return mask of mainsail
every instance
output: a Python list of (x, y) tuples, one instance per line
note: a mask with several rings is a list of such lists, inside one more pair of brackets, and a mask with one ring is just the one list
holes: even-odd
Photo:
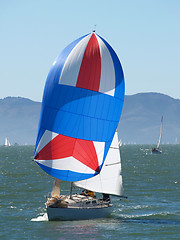
[[(103, 169), (103, 165), (111, 155), (111, 143), (118, 125), (124, 100), (124, 77), (122, 68), (119, 60), (116, 54), (110, 45), (101, 37), (93, 32), (77, 39), (64, 49), (54, 62), (48, 75), (44, 91), (40, 118), (34, 158), (38, 165), (47, 173), (58, 179), (69, 181), (80, 181), (97, 176)], [(121, 175), (118, 180), (121, 181)]]
[(121, 169), (121, 162), (119, 146), (118, 141), (118, 136), (117, 131), (114, 136), (113, 140), (107, 155), (106, 159), (102, 168), (100, 174), (96, 175), (96, 176), (86, 180), (79, 181), (74, 183), (75, 186), (97, 192), (101, 193), (105, 193), (120, 196), (124, 195), (123, 194), (122, 180)]

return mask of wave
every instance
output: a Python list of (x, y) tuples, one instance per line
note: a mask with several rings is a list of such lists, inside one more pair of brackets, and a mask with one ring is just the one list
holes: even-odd
[(151, 223), (152, 224), (176, 224), (180, 225), (180, 214), (177, 212), (178, 213), (162, 212), (150, 213), (136, 215), (120, 214), (119, 216), (115, 215), (117, 216), (115, 217), (124, 222), (134, 222), (147, 224)]
[(48, 221), (48, 217), (47, 213), (43, 213), (43, 215), (41, 215), (36, 218), (32, 218), (31, 221), (37, 222), (44, 221)]

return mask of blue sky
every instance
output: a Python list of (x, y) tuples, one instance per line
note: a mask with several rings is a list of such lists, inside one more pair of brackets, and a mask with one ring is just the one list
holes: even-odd
[(123, 67), (126, 85), (126, 94), (130, 95), (141, 92), (158, 92), (180, 99), (180, 0), (114, 0), (108, 1), (104, 0), (75, 0), (9, 0), (7, 1), (0, 1), (0, 99), (9, 96), (19, 96), (29, 98), (36, 101), (41, 101), (43, 90), (47, 75), (52, 64), (56, 57), (64, 47), (77, 38), (92, 31), (96, 24), (96, 32), (109, 42), (116, 52), (119, 57)]

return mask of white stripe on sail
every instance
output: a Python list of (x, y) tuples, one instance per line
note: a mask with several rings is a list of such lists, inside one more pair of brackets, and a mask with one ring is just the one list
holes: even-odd
[(114, 65), (112, 59), (112, 58), (109, 51), (103, 41), (96, 35), (100, 47), (101, 59), (101, 75), (99, 91), (100, 92), (113, 96), (114, 96), (115, 86), (115, 74)]
[(82, 39), (73, 49), (70, 53), (63, 67), (59, 81), (59, 84), (63, 84), (72, 86), (76, 86), (78, 76), (80, 68), (84, 54), (86, 47), (91, 36), (91, 34), (89, 34), (89, 35)]
[(73, 157), (72, 156), (70, 157), (60, 159), (52, 160), (34, 160), (37, 162), (45, 166), (53, 169), (62, 170), (68, 170), (76, 172), (90, 174), (94, 174), (95, 171), (90, 168), (79, 161)]
[(93, 141), (95, 149), (96, 149), (97, 156), (99, 165), (101, 165), (103, 160), (104, 153), (105, 143), (103, 142), (99, 142)]
[(41, 138), (41, 140), (40, 140), (38, 145), (36, 151), (35, 155), (43, 149), (51, 140), (55, 138), (58, 134), (50, 131), (48, 130), (46, 130)]

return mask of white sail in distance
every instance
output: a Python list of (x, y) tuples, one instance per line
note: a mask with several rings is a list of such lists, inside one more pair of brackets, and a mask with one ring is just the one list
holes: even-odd
[(159, 138), (157, 146), (157, 148), (159, 148), (162, 136), (162, 129), (163, 119), (163, 115), (161, 118), (160, 132)]
[(6, 136), (4, 146), (8, 147), (11, 146), (11, 145), (7, 137)]

